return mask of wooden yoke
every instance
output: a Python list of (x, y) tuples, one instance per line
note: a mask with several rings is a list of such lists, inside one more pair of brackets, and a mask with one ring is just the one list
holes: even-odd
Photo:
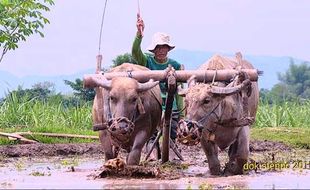
[[(213, 78), (216, 81), (226, 81), (230, 82), (231, 79), (240, 72), (246, 72), (248, 75), (251, 81), (258, 81), (258, 76), (262, 74), (262, 71), (258, 71), (257, 69), (243, 69), (239, 70), (231, 69), (226, 69), (224, 70), (204, 70), (206, 71), (198, 70), (182, 70), (174, 71), (177, 82), (185, 82), (193, 76), (195, 76), (196, 82), (212, 82)], [(115, 77), (130, 77), (138, 81), (143, 83), (148, 81), (151, 79), (163, 82), (167, 80), (166, 76), (168, 70), (152, 70), (148, 71), (141, 71), (121, 72), (105, 73), (104, 76), (101, 74), (88, 74), (84, 75), (84, 87), (89, 88), (95, 88), (96, 86), (92, 79), (95, 78), (105, 78), (110, 80)]]

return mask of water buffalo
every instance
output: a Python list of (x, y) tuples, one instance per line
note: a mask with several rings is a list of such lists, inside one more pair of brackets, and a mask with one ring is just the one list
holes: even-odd
[[(189, 88), (182, 91), (178, 94), (185, 96), (186, 118), (180, 124), (178, 133), (180, 142), (185, 144), (189, 142), (185, 137), (191, 137), (199, 140), (208, 160), (209, 167), (211, 175), (221, 175), (220, 164), (218, 157), (218, 148), (223, 149), (229, 148), (228, 152), (229, 160), (224, 170), (225, 174), (243, 174), (243, 165), (247, 162), (249, 153), (249, 126), (254, 122), (258, 104), (259, 94), (257, 82), (251, 82), (247, 77), (246, 73), (242, 72), (235, 77), (233, 81), (228, 84), (223, 82), (203, 83), (197, 84), (193, 82), (189, 84)], [(214, 56), (206, 63), (202, 65), (199, 69), (208, 69), (212, 70), (227, 69), (253, 69), (254, 67), (248, 62), (241, 59), (240, 53), (238, 59), (230, 59), (218, 55)]]
[[(128, 165), (138, 165), (140, 161), (141, 151), (146, 142), (154, 132), (160, 121), (162, 112), (161, 107), (162, 100), (160, 94), (160, 89), (157, 81), (155, 82), (151, 80), (145, 83), (140, 83), (129, 77), (117, 77), (110, 80), (106, 80), (93, 79), (97, 87), (97, 90), (93, 105), (92, 113), (94, 126), (98, 126), (102, 127), (99, 133), (100, 141), (103, 147), (106, 161), (115, 157), (118, 155), (114, 148), (123, 148), (129, 153), (126, 160)], [(127, 63), (125, 63), (112, 69), (109, 72), (149, 70), (145, 67)]]

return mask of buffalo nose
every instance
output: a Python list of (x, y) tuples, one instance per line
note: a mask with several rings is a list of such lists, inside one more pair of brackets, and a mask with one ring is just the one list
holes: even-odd
[(188, 133), (184, 131), (182, 134), (183, 136), (187, 136), (188, 134)]
[(187, 126), (189, 130), (194, 127), (194, 123), (190, 121), (188, 121), (187, 124)]
[(116, 127), (112, 127), (111, 130), (112, 131), (116, 131)]
[(124, 122), (121, 122), (117, 125), (119, 125), (119, 129), (127, 131), (127, 130), (129, 126), (128, 127), (128, 123)]

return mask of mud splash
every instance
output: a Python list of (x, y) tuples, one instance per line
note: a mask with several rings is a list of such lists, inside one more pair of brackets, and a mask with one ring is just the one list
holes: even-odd
[(185, 176), (175, 180), (142, 178), (141, 179), (131, 178), (120, 178), (110, 177), (94, 179), (89, 175), (101, 167), (103, 163), (100, 157), (53, 157), (51, 158), (11, 158), (1, 163), (0, 172), (0, 188), (7, 189), (45, 188), (52, 189), (63, 189), (67, 188), (74, 189), (117, 189), (121, 188), (138, 189), (221, 189), (225, 188), (229, 189), (233, 188), (238, 189), (276, 189), (280, 188), (299, 189), (306, 189), (310, 188), (308, 181), (310, 174), (309, 170), (298, 170), (288, 169), (281, 172), (261, 172), (255, 173), (253, 171), (246, 175), (241, 175), (225, 177), (218, 177), (210, 176), (206, 167), (194, 166), (190, 166), (184, 170)]

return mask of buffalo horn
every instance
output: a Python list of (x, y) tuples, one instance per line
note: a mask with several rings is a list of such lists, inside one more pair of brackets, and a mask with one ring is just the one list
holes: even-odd
[(111, 88), (111, 80), (108, 80), (104, 77), (100, 77), (102, 78), (93, 78), (93, 82), (97, 85), (95, 86), (99, 86), (105, 88), (106, 90), (110, 90)]
[(138, 87), (137, 91), (140, 92), (142, 92), (150, 89), (159, 84), (159, 81), (155, 81), (152, 79), (151, 78), (148, 82), (144, 83), (138, 83)]
[(251, 81), (248, 79), (247, 79), (241, 83), (241, 84), (234, 87), (224, 87), (212, 86), (211, 91), (210, 89), (211, 93), (215, 94), (226, 95), (231, 95), (239, 92), (246, 87), (251, 84)]
[(196, 75), (193, 75), (187, 80), (188, 86), (189, 87), (196, 85), (197, 79), (196, 80)]

